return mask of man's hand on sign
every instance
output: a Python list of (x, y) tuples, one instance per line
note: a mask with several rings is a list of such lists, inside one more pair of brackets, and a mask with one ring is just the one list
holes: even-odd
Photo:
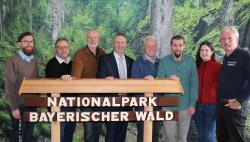
[(108, 76), (110, 77), (106, 77), (105, 79), (110, 80), (114, 80), (114, 77), (112, 76)]
[(180, 81), (180, 78), (178, 76), (174, 75), (173, 75), (168, 78), (171, 80)]
[(154, 77), (150, 75), (146, 76), (145, 75), (144, 79), (149, 80), (154, 80)]
[(61, 78), (66, 82), (68, 82), (72, 80), (74, 78), (70, 75), (62, 75)]

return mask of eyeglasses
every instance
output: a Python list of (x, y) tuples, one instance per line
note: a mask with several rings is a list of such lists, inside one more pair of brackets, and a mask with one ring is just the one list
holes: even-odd
[(29, 44), (33, 45), (34, 43), (34, 41), (22, 40), (24, 41), (20, 41), (24, 44)]
[(69, 46), (56, 46), (56, 48), (63, 49), (69, 48)]

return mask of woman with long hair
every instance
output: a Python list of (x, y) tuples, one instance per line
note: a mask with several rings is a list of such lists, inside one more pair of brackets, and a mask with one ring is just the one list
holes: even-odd
[(196, 106), (196, 112), (194, 116), (195, 123), (197, 127), (198, 132), (199, 142), (216, 142), (216, 95), (219, 75), (221, 64), (216, 61), (215, 59), (215, 55), (213, 47), (211, 43), (207, 41), (205, 41), (200, 44), (200, 46), (196, 55), (196, 63), (198, 72), (199, 84), (199, 91), (198, 100)]

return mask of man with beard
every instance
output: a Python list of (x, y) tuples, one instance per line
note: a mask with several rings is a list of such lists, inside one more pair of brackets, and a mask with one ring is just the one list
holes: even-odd
[(172, 54), (165, 57), (160, 60), (158, 71), (158, 78), (168, 78), (176, 80), (180, 80), (182, 86), (184, 91), (184, 95), (176, 94), (170, 94), (179, 97), (180, 102), (178, 107), (163, 107), (163, 111), (164, 110), (178, 111), (179, 113), (178, 121), (164, 121), (163, 123), (165, 131), (165, 141), (170, 142), (186, 142), (191, 118), (195, 111), (195, 106), (198, 95), (198, 78), (196, 66), (194, 61), (191, 56), (183, 54), (183, 51), (185, 46), (185, 42), (183, 36), (177, 35), (171, 38), (171, 44)]
[[(99, 57), (105, 53), (99, 46), (100, 36), (98, 32), (94, 29), (92, 29), (87, 32), (86, 38), (87, 36), (87, 44), (84, 49), (83, 47), (77, 51), (73, 60), (72, 68), (71, 73), (72, 76), (78, 78), (96, 78), (97, 68)], [(98, 142), (101, 130), (102, 123), (98, 122), (88, 122), (83, 124), (84, 128), (84, 141), (87, 142)], [(98, 108), (83, 108), (80, 110), (85, 111), (98, 111)], [(96, 96), (96, 94), (86, 94), (83, 96), (92, 96)]]
[(20, 50), (15, 54), (7, 60), (5, 70), (5, 93), (10, 107), (12, 112), (12, 132), (10, 140), (11, 142), (15, 142), (20, 141), (25, 142), (32, 141), (32, 134), (34, 126), (34, 123), (25, 123), (22, 116), (24, 111), (36, 111), (36, 109), (34, 108), (28, 108), (23, 106), (23, 97), (26, 95), (19, 96), (18, 92), (24, 77), (29, 77), (33, 78), (37, 77), (37, 61), (34, 57), (33, 53), (34, 47), (34, 39), (32, 33), (28, 32), (25, 32), (18, 36), (17, 42), (20, 48)]

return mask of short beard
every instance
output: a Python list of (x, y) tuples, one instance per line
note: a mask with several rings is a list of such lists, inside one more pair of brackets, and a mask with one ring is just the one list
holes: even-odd
[(24, 49), (22, 49), (23, 53), (27, 55), (28, 56), (29, 56), (33, 55), (33, 51), (35, 50), (28, 51)]
[(92, 43), (92, 45), (88, 43), (87, 42), (87, 46), (90, 48), (97, 48), (99, 43), (94, 44), (94, 46)]
[(174, 53), (174, 55), (176, 58), (180, 58), (182, 54), (183, 53), (178, 54)]

